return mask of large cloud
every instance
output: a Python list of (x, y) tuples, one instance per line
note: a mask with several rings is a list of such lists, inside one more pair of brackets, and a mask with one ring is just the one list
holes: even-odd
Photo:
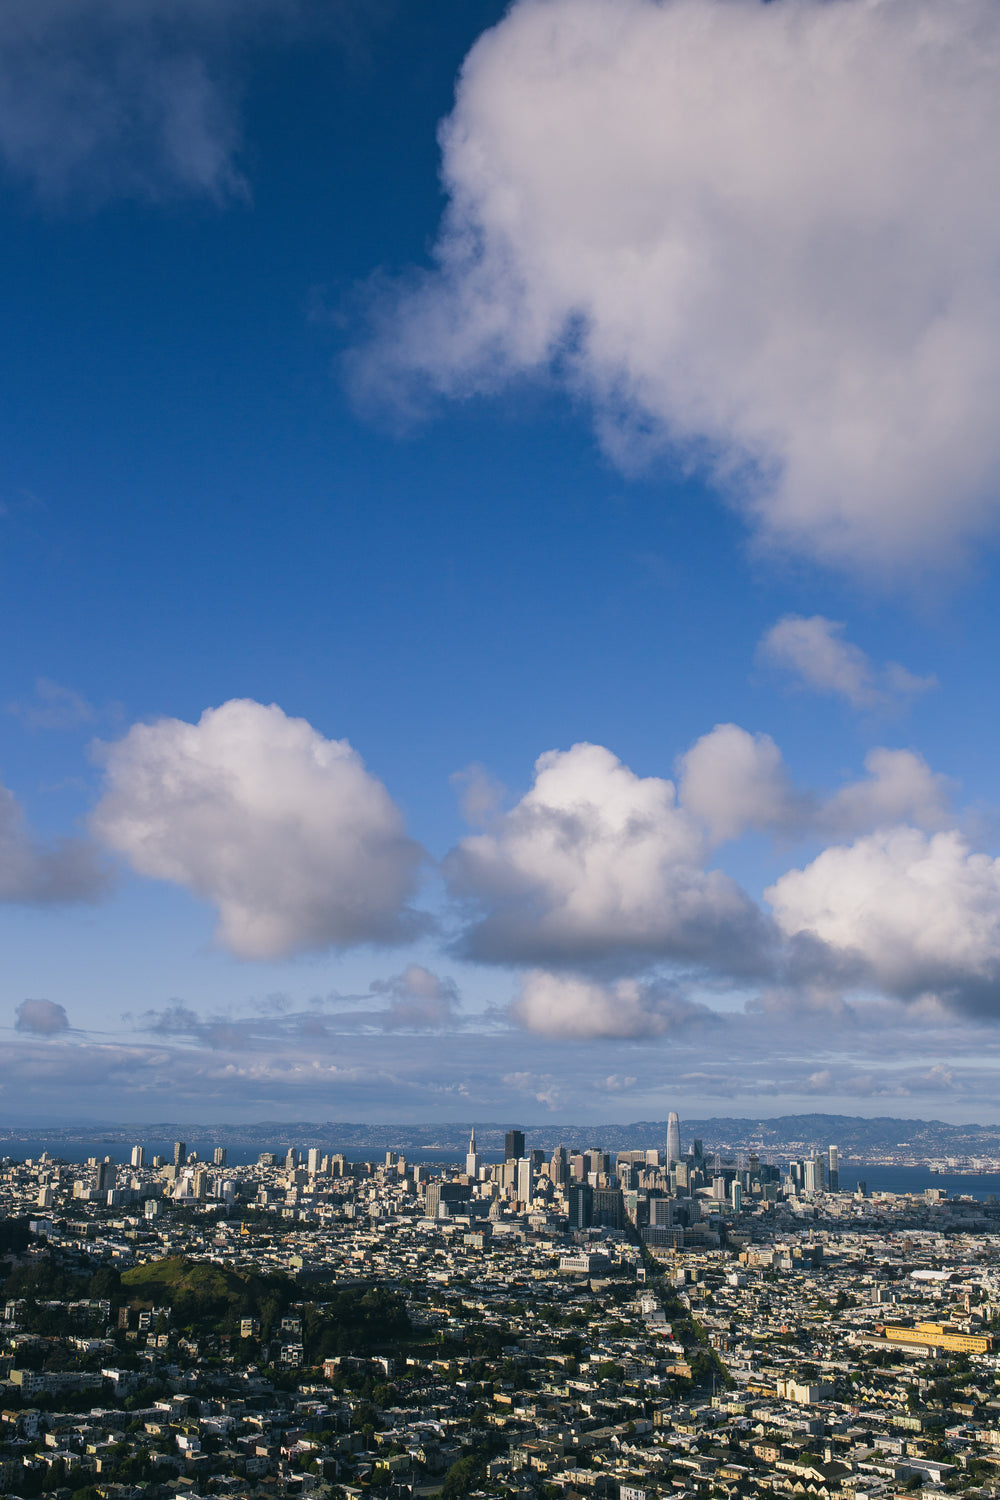
[(452, 893), (472, 907), (473, 919), (462, 944), (467, 956), (488, 962), (554, 965), (661, 958), (741, 970), (758, 965), (765, 927), (754, 905), (727, 875), (704, 869), (705, 846), (698, 823), (677, 806), (673, 783), (657, 777), (640, 778), (604, 747), (586, 743), (540, 756), (532, 789), (487, 832), (467, 838), (445, 859), (445, 871)]
[(346, 741), (327, 741), (304, 720), (288, 718), (277, 706), (236, 699), (206, 713), (193, 725), (172, 718), (134, 727), (106, 752), (107, 790), (92, 819), (96, 834), (143, 875), (170, 880), (215, 903), (219, 913), (218, 940), (233, 953), (244, 958), (273, 959), (301, 951), (363, 943), (390, 943), (412, 935), (420, 923), (406, 904), (414, 889), (422, 852), (405, 834), (402, 816), (384, 788)]
[(43, 844), (31, 833), (19, 804), (7, 788), (0, 785), (0, 901), (42, 905), (94, 900), (103, 894), (110, 884), (108, 871), (102, 867), (93, 846), (84, 839), (66, 838), (51, 844)]
[(876, 567), (899, 562), (940, 562), (993, 520), (1000, 486), (1000, 432), (994, 416), (1000, 384), (1000, 204), (1000, 9), (989, 0), (549, 0), (519, 0), (465, 59), (453, 114), (442, 127), (443, 178), (450, 200), (431, 273), (382, 305), (382, 332), (354, 366), (358, 384), (430, 385), (453, 395), (493, 388), (510, 376), (554, 369), (594, 403), (605, 445), (626, 462), (643, 446), (670, 444), (742, 500), (765, 534), (830, 560)]
[(1000, 860), (972, 852), (958, 831), (932, 834), (901, 826), (861, 838), (852, 845), (826, 848), (806, 869), (788, 871), (765, 893), (781, 930), (789, 938), (806, 936), (824, 946), (835, 963), (855, 963), (857, 981), (903, 999), (935, 994), (948, 1003), (977, 1012), (1000, 1016)]

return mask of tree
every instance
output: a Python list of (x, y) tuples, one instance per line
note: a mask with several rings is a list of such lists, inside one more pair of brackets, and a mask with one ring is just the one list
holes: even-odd
[(464, 1500), (471, 1489), (475, 1488), (481, 1474), (482, 1465), (478, 1455), (467, 1455), (452, 1465), (445, 1476), (441, 1491), (441, 1500)]

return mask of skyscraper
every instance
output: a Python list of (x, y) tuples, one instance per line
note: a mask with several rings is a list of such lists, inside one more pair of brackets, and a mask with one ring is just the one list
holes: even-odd
[(826, 1190), (826, 1164), (823, 1155), (817, 1155), (813, 1158), (804, 1160), (803, 1184), (805, 1193), (820, 1193)]
[(666, 1150), (666, 1164), (668, 1168), (673, 1163), (681, 1160), (679, 1116), (676, 1111), (670, 1111), (668, 1115)]
[(142, 1168), (145, 1164), (145, 1150), (143, 1146), (139, 1145), (135, 1145), (132, 1149), (130, 1161), (133, 1168)]
[(505, 1161), (519, 1160), (525, 1156), (525, 1139), (524, 1134), (521, 1130), (511, 1129), (505, 1135)]
[(517, 1170), (516, 1191), (518, 1201), (525, 1204), (530, 1203), (534, 1195), (534, 1168), (530, 1157), (523, 1157), (517, 1163)]
[(465, 1169), (466, 1175), (473, 1179), (478, 1177), (480, 1162), (476, 1144), (474, 1125), (471, 1130)]
[(110, 1157), (106, 1157), (104, 1161), (99, 1165), (97, 1184), (98, 1191), (103, 1193), (113, 1191), (116, 1185), (116, 1167)]
[(218, 1167), (225, 1167), (227, 1164), (227, 1148), (219, 1146), (214, 1149), (213, 1158), (214, 1165)]
[(827, 1170), (828, 1188), (830, 1192), (839, 1192), (839, 1151), (837, 1146), (831, 1144), (828, 1148), (828, 1165)]
[(179, 1167), (185, 1164), (187, 1154), (186, 1143), (182, 1141), (176, 1141), (174, 1144), (174, 1152), (173, 1163), (175, 1167)]
[(566, 1198), (570, 1230), (591, 1227), (593, 1215), (593, 1189), (587, 1184), (575, 1181), (570, 1183), (567, 1189)]

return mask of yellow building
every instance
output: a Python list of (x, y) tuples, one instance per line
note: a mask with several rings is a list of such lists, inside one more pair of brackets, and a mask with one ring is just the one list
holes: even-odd
[(913, 1327), (888, 1325), (883, 1329), (887, 1342), (926, 1346), (954, 1352), (982, 1354), (992, 1351), (994, 1342), (990, 1336), (967, 1334), (946, 1329), (941, 1323), (922, 1322)]

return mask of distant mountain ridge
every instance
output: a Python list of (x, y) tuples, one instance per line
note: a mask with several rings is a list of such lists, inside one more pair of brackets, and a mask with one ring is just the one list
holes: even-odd
[[(422, 1152), (464, 1154), (473, 1122), (481, 1152), (503, 1152), (505, 1131), (515, 1126), (525, 1132), (529, 1147), (550, 1150), (561, 1143), (569, 1148), (598, 1146), (610, 1152), (664, 1145), (667, 1125), (665, 1120), (593, 1125), (470, 1121), (422, 1124), (376, 1124), (356, 1122), (267, 1121), (243, 1124), (200, 1124), (191, 1122), (93, 1123), (46, 1128), (33, 1125), (0, 1127), (0, 1153), (15, 1151), (19, 1140), (52, 1146), (82, 1141), (121, 1145), (144, 1141), (180, 1139), (199, 1146), (230, 1145), (263, 1150), (316, 1145), (357, 1159), (394, 1150), (407, 1154)], [(764, 1154), (799, 1153), (836, 1144), (844, 1157), (863, 1159), (898, 1153), (915, 1159), (1000, 1155), (1000, 1125), (956, 1125), (940, 1121), (811, 1113), (765, 1118), (723, 1117), (681, 1120), (682, 1143), (687, 1150), (693, 1138), (701, 1138), (707, 1150), (723, 1149), (734, 1152), (759, 1150)]]

